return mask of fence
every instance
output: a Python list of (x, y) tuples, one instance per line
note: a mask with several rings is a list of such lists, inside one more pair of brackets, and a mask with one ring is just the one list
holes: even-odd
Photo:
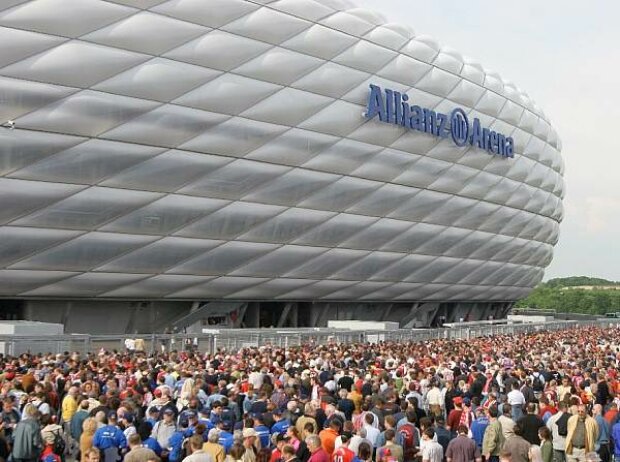
[[(304, 344), (347, 343), (376, 343), (381, 341), (396, 342), (424, 341), (432, 339), (467, 339), (476, 337), (568, 329), (587, 326), (620, 327), (620, 320), (610, 320), (578, 321), (555, 321), (544, 323), (502, 324), (487, 324), (465, 323), (450, 328), (428, 329), (372, 330), (354, 330), (319, 328), (309, 329), (222, 329), (200, 334), (153, 334), (141, 337), (146, 352), (176, 349), (192, 349), (202, 352), (213, 352), (221, 348), (234, 352), (246, 347), (269, 345), (286, 347)], [(126, 350), (126, 339), (135, 340), (136, 335), (105, 335), (74, 334), (57, 336), (30, 336), (8, 335), (0, 336), (0, 353), (7, 355), (18, 355), (26, 352), (35, 353), (50, 353), (77, 352), (81, 354), (96, 352), (102, 348), (108, 350)]]

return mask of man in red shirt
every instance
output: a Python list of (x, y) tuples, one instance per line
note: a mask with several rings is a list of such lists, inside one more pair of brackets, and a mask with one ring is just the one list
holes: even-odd
[(463, 401), (461, 397), (458, 396), (453, 399), (453, 401), (455, 408), (450, 411), (446, 424), (447, 424), (447, 429), (455, 434), (460, 422), (462, 413), (463, 412), (462, 405)]
[(352, 435), (349, 433), (343, 433), (340, 437), (342, 442), (341, 446), (335, 450), (332, 456), (332, 462), (352, 462), (356, 455), (353, 451), (349, 449), (349, 445)]

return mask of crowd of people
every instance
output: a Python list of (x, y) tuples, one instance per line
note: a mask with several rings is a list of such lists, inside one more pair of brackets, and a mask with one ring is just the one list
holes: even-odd
[(585, 328), (460, 340), (439, 340), (405, 343), (303, 345), (283, 348), (268, 345), (234, 351), (173, 351), (150, 354), (134, 351), (98, 351), (83, 357), (76, 353), (0, 356), (0, 462), (56, 462), (77, 460), (84, 462), (410, 462), (575, 462), (620, 460), (620, 329)]

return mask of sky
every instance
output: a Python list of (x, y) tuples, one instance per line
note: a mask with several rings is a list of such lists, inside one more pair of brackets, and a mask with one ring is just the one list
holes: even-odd
[(589, 2), (569, 0), (522, 0), (510, 2), (493, 0), (441, 1), (415, 0), (354, 0), (357, 4), (381, 12), (390, 22), (403, 23), (412, 26), (416, 34), (433, 36), (442, 45), (448, 46), (492, 69), (527, 92), (545, 112), (561, 138), (566, 169), (565, 216), (552, 262), (546, 271), (545, 280), (557, 277), (584, 275), (620, 281), (620, 28), (616, 25), (620, 13), (620, 2), (616, 0), (600, 0)]

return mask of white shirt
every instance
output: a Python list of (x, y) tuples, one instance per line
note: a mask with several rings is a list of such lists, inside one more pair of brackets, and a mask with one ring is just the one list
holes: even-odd
[(508, 402), (511, 406), (516, 405), (521, 405), (525, 404), (525, 399), (523, 393), (519, 390), (512, 390), (512, 391), (508, 393), (507, 398)]
[(424, 445), (422, 449), (422, 462), (442, 462), (443, 458), (443, 450), (442, 446), (438, 443), (429, 439), (428, 441), (424, 441)]
[(364, 427), (366, 431), (366, 439), (368, 439), (371, 443), (373, 447), (376, 447), (376, 441), (380, 433), (379, 429), (376, 428), (372, 426), (366, 424)]
[(443, 403), (446, 401), (442, 398), (442, 394), (438, 387), (433, 387), (428, 391), (427, 396), (427, 403), (429, 406), (434, 405), (438, 405), (443, 407)]

